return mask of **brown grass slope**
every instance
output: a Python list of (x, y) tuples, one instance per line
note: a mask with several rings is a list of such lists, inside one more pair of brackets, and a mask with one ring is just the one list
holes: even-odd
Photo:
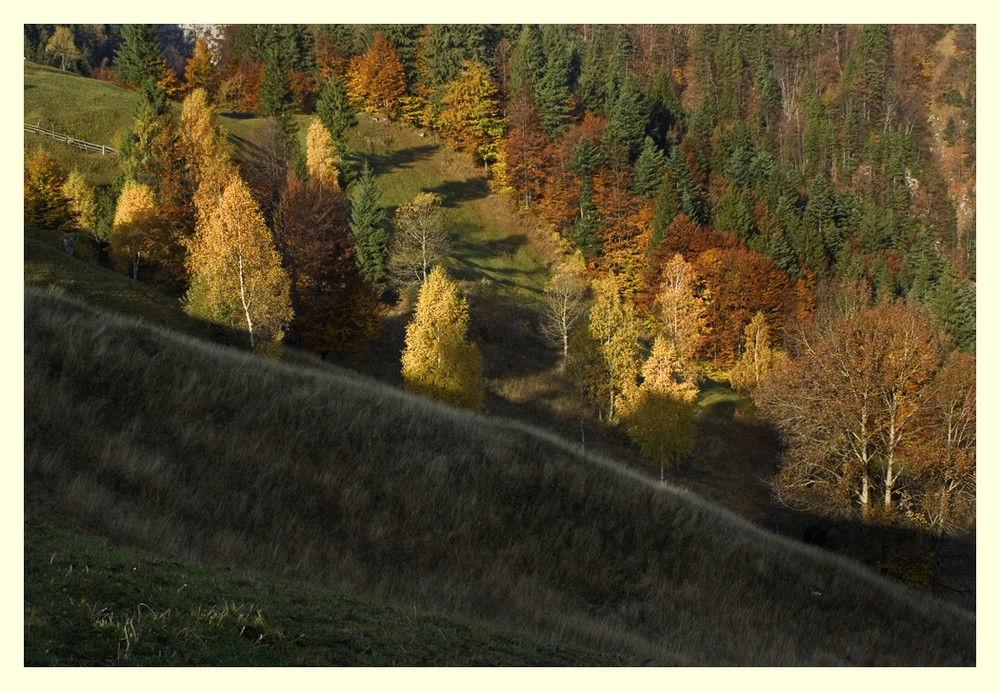
[(623, 471), (608, 460), (578, 454), (570, 444), (523, 425), (452, 410), (353, 375), (311, 371), (226, 349), (100, 312), (57, 294), (25, 288), (25, 479), (28, 512), (36, 500), (59, 506), (87, 528), (138, 547), (311, 581), (394, 604), (453, 615), (668, 664), (823, 665), (974, 665), (975, 617), (885, 580), (854, 564), (769, 534), (706, 502)]

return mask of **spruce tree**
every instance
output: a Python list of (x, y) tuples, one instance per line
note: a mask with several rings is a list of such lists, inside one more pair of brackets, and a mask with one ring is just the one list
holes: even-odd
[(658, 190), (665, 167), (665, 157), (663, 153), (655, 144), (652, 138), (647, 136), (644, 140), (642, 149), (636, 161), (632, 174), (633, 178), (632, 189), (637, 194), (649, 197)]
[(627, 74), (612, 108), (605, 135), (606, 151), (612, 150), (616, 142), (623, 146), (627, 153), (629, 162), (634, 160), (642, 144), (647, 118), (643, 97), (636, 80), (633, 75)]
[(357, 124), (356, 110), (350, 104), (345, 87), (338, 79), (332, 78), (322, 86), (315, 108), (316, 114), (330, 134), (339, 150), (344, 151), (343, 142), (346, 138), (345, 133), (348, 128), (353, 127)]
[(368, 279), (379, 285), (384, 284), (386, 277), (386, 259), (388, 248), (388, 235), (383, 225), (384, 209), (379, 198), (379, 194), (373, 171), (365, 160), (362, 171), (351, 206), (350, 227), (355, 240), (355, 257), (361, 273)]
[(556, 25), (546, 25), (543, 34), (543, 43), (545, 58), (545, 66), (535, 92), (535, 99), (540, 111), (540, 123), (543, 134), (553, 141), (568, 127), (571, 107), (570, 72), (572, 57), (572, 46), (566, 38), (564, 27)]
[(155, 85), (162, 75), (163, 63), (156, 25), (144, 24), (127, 24), (122, 26), (123, 43), (115, 55), (114, 64), (115, 75), (120, 80), (131, 83), (139, 92), (148, 87), (150, 82)]
[(510, 91), (512, 99), (520, 96), (522, 92), (526, 92), (534, 99), (536, 87), (541, 80), (545, 65), (545, 57), (542, 46), (541, 32), (536, 25), (524, 25), (517, 41), (511, 61), (510, 78)]

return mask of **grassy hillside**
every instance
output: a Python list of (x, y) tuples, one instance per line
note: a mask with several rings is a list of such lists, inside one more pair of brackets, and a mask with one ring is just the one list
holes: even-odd
[[(93, 143), (119, 148), (130, 125), (140, 97), (135, 93), (107, 83), (24, 61), (24, 123), (39, 124), (45, 128)], [(66, 171), (76, 169), (86, 177), (91, 185), (109, 184), (118, 171), (118, 157), (110, 154), (90, 153), (39, 134), (24, 132), (24, 150), (27, 157), (40, 147), (58, 160)]]
[(202, 560), (309, 582), (403, 607), (450, 615), (662, 664), (755, 664), (966, 665), (975, 663), (975, 617), (893, 584), (848, 561), (775, 537), (705, 502), (640, 477), (523, 425), (455, 411), (360, 378), (270, 362), (98, 312), (62, 297), (25, 290), (25, 477), (28, 515), (42, 506), (56, 506), (79, 527), (148, 550), (162, 559)]
[(25, 665), (220, 666), (417, 666), (615, 665), (634, 661), (470, 624), (459, 620), (398, 609), (315, 586), (232, 569), (209, 566), (166, 555), (116, 545), (106, 539), (56, 528), (51, 521), (32, 516), (25, 521)]

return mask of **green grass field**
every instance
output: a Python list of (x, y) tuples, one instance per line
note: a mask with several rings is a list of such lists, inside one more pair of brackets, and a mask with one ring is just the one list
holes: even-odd
[(634, 664), (638, 661), (594, 652), (575, 646), (563, 646), (454, 619), (392, 607), (321, 587), (239, 570), (196, 563), (182, 558), (116, 545), (107, 539), (55, 527), (49, 520), (30, 516), (25, 522), (25, 666), (438, 666), (598, 666)]

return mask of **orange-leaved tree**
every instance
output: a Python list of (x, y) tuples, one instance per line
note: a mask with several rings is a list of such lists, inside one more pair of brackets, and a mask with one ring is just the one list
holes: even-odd
[(351, 61), (347, 86), (348, 95), (355, 104), (366, 110), (385, 113), (390, 117), (395, 117), (399, 111), (401, 98), (406, 90), (404, 69), (394, 45), (382, 32), (378, 30), (370, 47), (363, 55), (357, 56)]
[(498, 115), (494, 88), (488, 72), (475, 61), (465, 60), (459, 77), (445, 86), (442, 98), (442, 111), (438, 118), (437, 125), (448, 142), (458, 148), (469, 152), (487, 166), (497, 160), (504, 126)]
[(467, 301), (459, 294), (457, 285), (440, 266), (436, 266), (421, 287), (415, 313), (406, 330), (406, 346), (402, 354), (402, 371), (408, 391), (431, 397), (457, 407), (479, 410), (483, 406), (484, 390), (481, 381), (482, 364), (478, 347), (467, 339), (469, 319)]

